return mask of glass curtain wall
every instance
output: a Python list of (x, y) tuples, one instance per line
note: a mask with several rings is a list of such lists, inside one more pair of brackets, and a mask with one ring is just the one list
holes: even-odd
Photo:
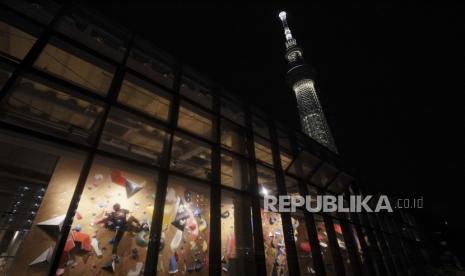
[[(307, 227), (301, 211), (291, 215), (291, 225), (282, 220), (280, 213), (263, 212), (260, 203), (264, 195), (277, 195), (280, 186), (290, 195), (299, 194), (301, 184), (313, 189), (333, 188), (333, 192), (343, 192), (346, 188), (346, 176), (330, 185), (340, 172), (336, 158), (319, 153), (311, 143), (283, 126), (277, 127), (263, 112), (223, 91), (214, 83), (136, 37), (130, 47), (131, 32), (108, 23), (83, 8), (74, 6), (52, 22), (61, 5), (48, 1), (33, 5), (27, 2), (6, 0), (0, 4), (0, 89), (0, 126), (10, 131), (0, 133), (0, 176), (2, 180), (0, 231), (0, 274), (15, 275), (45, 275), (53, 268), (58, 275), (140, 275), (145, 269), (153, 269), (159, 275), (182, 274), (205, 275), (213, 273), (225, 275), (253, 275), (261, 269), (269, 275), (289, 275), (284, 229), (292, 229), (301, 275), (314, 275), (318, 269), (313, 263)], [(327, 275), (336, 275), (322, 216), (315, 215), (317, 233)], [(343, 257), (347, 261), (346, 244), (335, 220), (334, 228)], [(159, 248), (152, 247), (156, 234), (161, 238)], [(280, 153), (277, 159), (273, 148), (279, 148)], [(251, 226), (262, 226), (262, 233)], [(211, 252), (220, 252), (220, 256), (213, 256)], [(356, 241), (358, 253), (362, 249)]]

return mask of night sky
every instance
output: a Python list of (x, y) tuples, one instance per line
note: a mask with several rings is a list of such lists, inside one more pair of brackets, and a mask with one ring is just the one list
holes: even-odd
[(462, 212), (465, 210), (463, 164), (461, 160), (464, 132), (464, 112), (461, 96), (464, 92), (463, 61), (465, 46), (461, 40), (465, 32), (464, 7), (424, 5), (418, 6), (366, 5), (324, 6), (314, 4), (302, 5), (227, 5), (193, 4), (158, 5), (141, 2), (129, 4), (107, 2), (103, 4), (87, 3), (116, 22), (127, 27), (217, 82), (232, 92), (241, 95), (289, 125), (298, 126), (295, 100), (285, 81), (284, 36), (277, 15), (282, 8), (286, 10), (293, 35), (304, 50), (304, 58), (317, 69), (317, 88), (341, 156), (357, 172), (368, 191), (387, 193), (394, 196), (413, 197), (424, 196), (425, 209), (419, 214), (427, 223), (437, 225), (447, 220), (452, 228), (463, 233), (465, 229)]

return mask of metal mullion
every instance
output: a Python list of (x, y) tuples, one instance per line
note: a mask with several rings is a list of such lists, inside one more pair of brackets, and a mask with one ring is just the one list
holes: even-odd
[(112, 107), (120, 110), (140, 118), (148, 123), (158, 127), (158, 128), (162, 129), (166, 131), (169, 127), (169, 123), (160, 119), (156, 117), (153, 117), (139, 110), (135, 109), (131, 107), (118, 102), (117, 102), (112, 105)]
[[(293, 227), (290, 213), (286, 212), (287, 213), (281, 213), (283, 233), (284, 235), (286, 255), (287, 259), (287, 263), (290, 275), (294, 275), (299, 276), (300, 274), (299, 263), (298, 259), (297, 250), (294, 237), (294, 231)], [(268, 120), (268, 127), (271, 140), (270, 144), (271, 146), (276, 181), (278, 188), (278, 195), (287, 195), (287, 192), (284, 175), (280, 158), (280, 152), (279, 143), (276, 130), (274, 124), (272, 120)]]
[[(250, 181), (251, 182), (249, 188), (252, 194), (252, 217), (254, 241), (254, 248), (256, 271), (257, 275), (262, 276), (266, 276), (266, 262), (265, 258), (264, 247), (263, 230), (261, 220), (261, 204), (258, 189), (257, 173), (255, 161), (254, 141), (252, 131), (246, 131), (247, 140), (247, 144), (249, 157), (248, 161), (249, 165)], [(250, 130), (252, 125), (250, 108), (249, 104), (245, 109), (245, 115), (246, 127)]]
[(398, 270), (401, 266), (397, 261), (397, 260), (394, 255), (387, 236), (388, 234), (382, 226), (380, 219), (377, 213), (372, 213), (373, 220), (374, 220), (378, 227), (381, 231), (377, 231), (380, 233), (380, 239), (383, 247), (384, 247), (388, 250), (382, 250), (385, 251), (392, 270), (394, 273), (392, 274), (403, 275), (403, 272)]
[[(210, 239), (209, 252), (209, 275), (211, 276), (220, 275), (222, 270), (221, 261), (221, 184), (221, 149), (220, 145), (221, 141), (220, 134), (221, 133), (220, 126), (220, 117), (217, 115), (212, 118), (213, 124), (213, 129), (214, 143), (212, 147), (211, 165), (212, 177), (212, 182), (210, 196), (210, 235), (214, 239)], [(212, 93), (212, 102), (214, 111), (218, 114), (220, 113), (220, 102), (219, 93)]]
[[(320, 246), (318, 236), (314, 215), (307, 210), (305, 210), (304, 213), (305, 222), (307, 227), (307, 233), (312, 250), (311, 251), (314, 269), (317, 276), (322, 276), (326, 275), (324, 263)], [(292, 149), (292, 153), (295, 157), (300, 153), (297, 144), (295, 134), (292, 132), (289, 136), (290, 141)], [(305, 197), (309, 195), (306, 183), (301, 178), (297, 178), (300, 194)], [(297, 167), (297, 171), (301, 169), (300, 167)], [(319, 163), (322, 164), (323, 160)]]
[(363, 267), (367, 269), (366, 270), (365, 272), (369, 275), (380, 275), (378, 268), (378, 267), (375, 262), (374, 257), (371, 253), (370, 249), (369, 249), (365, 239), (364, 236), (361, 226), (358, 220), (358, 217), (354, 216), (353, 219), (357, 223), (351, 223), (354, 227), (358, 240), (362, 249), (363, 254), (365, 258), (365, 262), (367, 265)]
[(209, 146), (216, 143), (204, 137), (198, 135), (189, 131), (179, 127), (176, 125), (174, 130), (175, 130), (176, 133), (180, 133), (181, 135), (187, 137), (188, 139), (192, 139), (197, 141), (195, 142), (199, 142), (202, 144), (206, 144), (204, 145)]
[(328, 187), (333, 184), (335, 184), (333, 183), (337, 180), (338, 176), (340, 176), (342, 174), (342, 170), (338, 170), (340, 171), (336, 172), (332, 179), (329, 181), (328, 182), (323, 188), (324, 190), (328, 190)]
[(396, 275), (395, 269), (395, 265), (392, 258), (390, 251), (387, 245), (383, 235), (382, 230), (376, 218), (375, 213), (367, 213), (363, 212), (367, 217), (372, 226), (373, 232), (375, 238), (378, 242), (380, 247), (380, 252), (386, 266), (387, 271), (389, 275)]
[[(52, 31), (52, 37), (60, 40), (96, 58), (111, 66), (116, 67), (120, 66), (122, 62), (114, 60), (109, 57), (90, 47), (79, 41), (69, 37), (62, 33), (54, 29)], [(123, 59), (124, 61), (124, 56)]]
[(251, 197), (254, 196), (250, 191), (237, 189), (232, 187), (221, 184), (221, 186), (220, 184), (222, 190), (226, 190), (228, 191), (236, 194), (240, 194), (242, 196), (247, 196)]
[[(88, 173), (95, 158), (100, 138), (103, 132), (104, 124), (109, 114), (110, 108), (106, 107), (103, 115), (100, 119), (101, 123), (98, 127), (96, 134), (95, 140), (93, 141), (92, 148), (88, 155), (87, 160), (80, 176), (69, 207), (63, 225), (59, 238), (57, 240), (57, 244), (53, 255), (52, 262), (48, 275), (52, 276), (56, 274), (64, 247), (71, 228), (74, 216), (79, 204), (80, 198), (85, 186)], [(110, 102), (114, 101), (120, 86), (122, 82), (122, 78), (124, 74), (124, 69), (121, 64), (117, 69), (111, 84), (108, 97)], [(124, 61), (128, 57), (130, 45), (132, 43), (132, 39), (128, 43), (126, 52), (124, 57)]]
[(85, 88), (77, 85), (64, 79), (58, 77), (33, 67), (30, 67), (24, 71), (23, 77), (30, 74), (39, 78), (56, 84), (70, 91), (64, 91), (67, 93), (77, 97), (87, 99), (85, 98), (91, 99), (97, 101), (104, 102), (106, 97)]
[[(209, 113), (209, 116), (214, 117), (214, 116), (217, 117), (219, 116), (219, 113), (214, 111), (214, 110), (207, 107), (184, 95), (180, 94), (179, 95), (179, 96), (182, 102), (185, 102), (192, 106), (195, 106), (193, 107), (201, 110), (201, 112)], [(214, 95), (210, 94), (211, 95), (213, 96)], [(212, 103), (213, 105), (213, 100)]]
[[(360, 212), (359, 215), (361, 224), (364, 225), (365, 233), (371, 245), (371, 253), (374, 259), (375, 264), (378, 269), (378, 275), (383, 276), (388, 275), (388, 271), (379, 247), (373, 232), (372, 233), (372, 228), (369, 221), (367, 216), (365, 212)], [(360, 189), (358, 182), (353, 186), (355, 194), (359, 195), (363, 195)]]
[(15, 62), (10, 59), (6, 58), (2, 56), (0, 56), (0, 63), (4, 64), (8, 66), (12, 67), (13, 70), (11, 71), (15, 71), (14, 70), (18, 65), (19, 64)]
[(234, 156), (236, 158), (246, 160), (255, 161), (251, 159), (248, 156), (244, 155), (241, 154), (231, 150), (222, 146), (221, 147), (221, 151), (228, 155)]
[[(152, 229), (147, 254), (147, 260), (150, 260), (145, 264), (144, 276), (156, 275), (158, 265), (160, 250), (160, 243), (162, 226), (163, 222), (164, 208), (167, 188), (169, 180), (169, 175), (174, 173), (170, 172), (169, 169), (174, 138), (174, 133), (176, 126), (179, 110), (179, 94), (174, 92), (170, 109), (169, 122), (169, 128), (170, 126), (169, 135), (165, 136), (164, 154), (163, 152), (164, 159), (163, 166), (165, 170), (160, 175), (159, 182), (157, 188), (157, 199), (155, 202), (151, 228)], [(180, 86), (181, 64), (178, 64), (175, 70), (174, 90), (178, 91)]]
[(408, 273), (412, 272), (410, 270), (412, 266), (412, 262), (409, 254), (409, 250), (405, 244), (404, 239), (399, 228), (399, 226), (395, 220), (394, 217), (390, 216), (388, 218), (389, 222), (388, 220), (389, 225), (391, 225), (391, 229), (393, 229), (393, 232), (398, 240), (400, 248), (401, 248), (401, 253), (403, 256), (402, 260), (404, 263), (404, 265), (407, 269)]
[(220, 113), (219, 116), (221, 120), (224, 120), (233, 125), (233, 126), (242, 130), (245, 132), (247, 131), (251, 131), (251, 130), (231, 119), (227, 117), (226, 117)]
[(177, 93), (172, 86), (171, 88), (170, 88), (163, 85), (154, 80), (140, 72), (126, 65), (125, 69), (126, 73), (132, 75), (137, 78), (143, 81), (143, 82), (147, 82), (149, 84), (154, 86), (167, 92), (171, 95), (175, 93)]
[(348, 253), (350, 262), (350, 268), (352, 271), (352, 275), (362, 275), (361, 262), (360, 258), (359, 258), (356, 245), (352, 231), (350, 228), (349, 222), (339, 213), (341, 218), (344, 218), (342, 219), (338, 218), (341, 227), (342, 233)]
[(329, 244), (329, 246), (331, 250), (331, 254), (335, 268), (336, 274), (338, 276), (345, 276), (346, 274), (342, 256), (338, 243), (333, 221), (331, 217), (324, 214), (320, 215), (322, 216), (325, 226)]

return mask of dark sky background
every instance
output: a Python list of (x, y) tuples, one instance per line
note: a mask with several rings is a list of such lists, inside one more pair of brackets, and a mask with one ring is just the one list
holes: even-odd
[(358, 172), (368, 191), (381, 192), (404, 197), (424, 197), (425, 208), (420, 215), (426, 223), (437, 224), (447, 220), (456, 233), (465, 232), (464, 215), (465, 207), (462, 150), (464, 139), (464, 107), (460, 97), (464, 92), (463, 58), (465, 46), (461, 39), (465, 33), (464, 7), (425, 5), (363, 5), (325, 6), (315, 4), (269, 5), (229, 5), (191, 4), (157, 5), (144, 2), (127, 4), (106, 2), (102, 4), (88, 2), (89, 6), (94, 7), (113, 21), (136, 31), (148, 40), (219, 83), (232, 92), (241, 95), (286, 123), (298, 127), (295, 100), (285, 81), (284, 36), (277, 15), (282, 8), (286, 10), (293, 35), (304, 50), (304, 56), (317, 70), (317, 88), (341, 156), (351, 166)]

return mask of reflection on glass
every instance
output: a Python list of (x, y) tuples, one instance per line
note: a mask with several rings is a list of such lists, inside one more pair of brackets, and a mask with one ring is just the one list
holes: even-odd
[(173, 69), (169, 66), (155, 58), (138, 49), (132, 49), (127, 62), (127, 66), (152, 79), (158, 83), (168, 88), (172, 88), (174, 81), (174, 76)]
[(145, 122), (128, 113), (113, 109), (110, 114), (105, 124), (104, 130), (101, 139), (100, 147), (111, 152), (115, 152), (124, 156), (130, 157), (160, 165), (161, 156), (163, 152), (164, 144), (164, 140), (166, 135), (165, 131), (151, 124)]
[(196, 102), (210, 109), (212, 108), (212, 98), (210, 89), (207, 88), (203, 85), (187, 77), (183, 76), (181, 82), (180, 91), (181, 95), (183, 95)]
[(110, 26), (101, 27), (107, 25), (102, 21), (93, 19), (88, 15), (74, 13), (64, 16), (58, 23), (57, 30), (67, 36), (111, 58), (121, 61), (125, 52), (125, 43), (122, 38), (122, 35), (117, 28), (109, 27)]
[(247, 155), (247, 142), (246, 135), (244, 129), (240, 128), (240, 127), (228, 122), (225, 120), (221, 120), (221, 142), (222, 146), (230, 150), (240, 154)]
[(170, 176), (168, 184), (166, 198), (163, 215), (163, 221), (161, 239), (160, 254), (158, 260), (157, 275), (209, 275), (208, 264), (208, 259), (210, 231), (210, 192), (207, 186), (193, 181), (177, 177)]
[(2, 89), (4, 85), (7, 81), (11, 75), (13, 70), (10, 66), (5, 65), (1, 63), (0, 64), (0, 89)]
[(88, 143), (98, 118), (103, 111), (103, 107), (91, 103), (85, 100), (55, 89), (37, 81), (26, 78), (22, 78), (9, 97), (7, 102), (8, 106), (5, 116), (5, 120), (10, 120), (17, 124), (71, 140)]
[(170, 166), (170, 169), (186, 174), (200, 178), (207, 179), (211, 179), (211, 148), (208, 146), (189, 138), (178, 136), (180, 135), (175, 135), (173, 139), (173, 143)]
[[(98, 62), (94, 57), (92, 62), (88, 61), (90, 57), (87, 53), (80, 56), (77, 55), (51, 44), (47, 44), (34, 65), (36, 67), (55, 76), (66, 80), (76, 85), (101, 95), (107, 95), (113, 76), (114, 69), (98, 60), (99, 65), (93, 64)], [(88, 58), (83, 58), (85, 54)]]
[(205, 138), (210, 139), (212, 138), (212, 121), (209, 114), (187, 103), (182, 101), (179, 110), (178, 125), (179, 127), (198, 135)]
[(253, 131), (263, 137), (270, 139), (270, 136), (268, 126), (266, 122), (262, 119), (258, 117), (254, 116), (253, 115), (252, 120)]
[(36, 41), (37, 37), (12, 26), (4, 22), (0, 21), (0, 56), (16, 61), (19, 61), (23, 59), (32, 47)]
[(255, 275), (254, 251), (253, 244), (253, 236), (251, 210), (251, 200), (249, 197), (227, 191), (222, 191), (221, 198), (221, 245), (222, 275)]
[(254, 136), (255, 157), (256, 159), (266, 163), (272, 166), (273, 166), (273, 159), (272, 155), (271, 144), (267, 141), (257, 136)]
[(242, 107), (234, 102), (230, 100), (223, 98), (221, 98), (221, 115), (231, 120), (240, 125), (245, 126), (245, 113)]
[(321, 251), (323, 259), (325, 266), (326, 275), (331, 276), (336, 276), (336, 272), (331, 254), (329, 244), (326, 228), (325, 224), (321, 215), (317, 215), (315, 214), (314, 216), (317, 229), (317, 233)]
[(333, 219), (333, 226), (336, 233), (337, 240), (343, 261), (346, 274), (346, 275), (350, 276), (353, 275), (350, 262), (348, 251), (347, 249), (345, 240), (343, 236), (341, 225), (339, 221), (335, 219)]
[(266, 266), (267, 275), (271, 276), (280, 275), (289, 275), (285, 248), (284, 235), (281, 217), (280, 213), (266, 212), (261, 208), (261, 214), (263, 234)]
[(61, 232), (61, 227), (75, 189), (80, 173), (84, 158), (77, 154), (69, 152), (41, 143), (8, 136), (1, 134), (0, 139), (0, 154), (4, 157), (0, 161), (0, 180), (2, 184), (2, 192), (0, 196), (1, 217), (0, 222), (0, 275), (22, 276), (27, 275), (38, 276), (47, 274), (51, 263), (51, 257)]
[[(141, 171), (126, 164), (110, 160), (98, 158), (93, 164), (88, 176), (83, 193), (82, 193), (70, 233), (67, 239), (59, 269), (67, 275), (92, 275), (98, 270), (119, 275), (127, 275), (129, 271), (137, 271), (133, 273), (138, 276), (146, 261), (146, 256), (153, 210), (155, 202), (156, 183), (157, 177), (156, 173)], [(75, 265), (66, 265), (70, 263)]]
[(316, 273), (313, 264), (310, 242), (309, 241), (307, 229), (303, 212), (301, 210), (297, 210), (297, 212), (291, 213), (291, 219), (294, 232), (294, 238), (296, 245), (299, 267), (300, 275), (315, 275)]
[(266, 167), (259, 164), (256, 165), (257, 175), (258, 191), (261, 196), (272, 195), (277, 195), (278, 192), (277, 187), (276, 179), (274, 170), (271, 169), (267, 167)]
[(126, 75), (126, 76), (122, 84), (120, 92), (118, 96), (118, 102), (133, 108), (153, 117), (157, 118), (164, 121), (168, 120), (170, 104), (170, 97), (168, 93), (162, 89), (149, 84), (131, 75)]
[(237, 156), (226, 152), (221, 152), (221, 183), (227, 186), (242, 190), (247, 190), (249, 182), (249, 174), (248, 165), (246, 160)]

